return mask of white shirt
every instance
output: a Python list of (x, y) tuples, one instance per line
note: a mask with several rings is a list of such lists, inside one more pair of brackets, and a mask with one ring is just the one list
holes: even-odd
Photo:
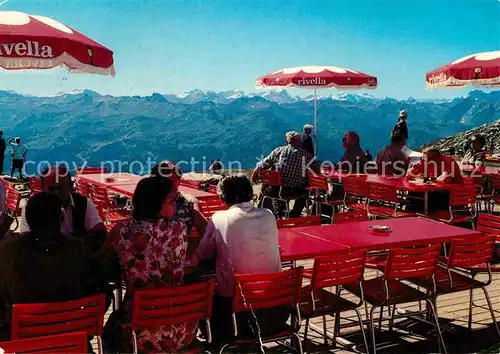
[(227, 210), (216, 212), (207, 226), (206, 232), (200, 243), (197, 253), (200, 259), (205, 259), (216, 255), (216, 276), (217, 280), (216, 291), (223, 296), (233, 296), (234, 274), (261, 274), (277, 272), (281, 270), (278, 233), (275, 217), (270, 210), (266, 209), (255, 208), (251, 202), (247, 202), (234, 205)]
[[(102, 220), (99, 215), (96, 207), (92, 201), (87, 197), (87, 202), (86, 213), (84, 223), (85, 228), (88, 232), (95, 226), (100, 223), (102, 223)], [(70, 195), (69, 205), (65, 208), (64, 217), (63, 221), (61, 225), (61, 233), (67, 236), (73, 236), (73, 229), (72, 210), (75, 206), (74, 201), (72, 196)], [(22, 209), (21, 226), (20, 232), (23, 233), (31, 231), (26, 220), (25, 211), (26, 205), (24, 205)]]

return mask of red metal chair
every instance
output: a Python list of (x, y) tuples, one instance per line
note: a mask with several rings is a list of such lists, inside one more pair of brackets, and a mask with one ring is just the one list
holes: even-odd
[(33, 177), (29, 177), (30, 193), (30, 197), (42, 191), (41, 181), (40, 178)]
[(294, 199), (297, 197), (289, 198), (284, 198), (282, 195), (282, 191), (283, 187), (282, 182), (281, 175), (279, 171), (269, 170), (260, 170), (259, 173), (262, 185), (267, 185), (275, 187), (279, 187), (278, 191), (277, 196), (269, 196), (261, 193), (262, 198), (261, 199), (261, 206), (263, 206), (266, 199), (276, 200), (281, 202), (285, 204), (285, 218), (288, 218), (290, 212), (289, 205), (289, 201)]
[(65, 302), (51, 303), (25, 304), (15, 304), (12, 306), (11, 339), (15, 340), (20, 339), (30, 338), (81, 331), (85, 331), (87, 337), (97, 336), (99, 349), (102, 353), (102, 345), (101, 338), (103, 327), (105, 308), (105, 295), (101, 294), (80, 299)]
[[(363, 281), (362, 286), (362, 292), (360, 287), (355, 285), (346, 285), (345, 287), (359, 297), (364, 294), (366, 302), (372, 305), (370, 314), (366, 316), (370, 319), (370, 327), (374, 354), (376, 351), (376, 347), (374, 319), (374, 313), (377, 308), (381, 308), (379, 324), (382, 322), (383, 306), (393, 306), (406, 303), (421, 301), (426, 301), (434, 319), (435, 324), (440, 342), (445, 350), (445, 345), (433, 303), (431, 299), (435, 289), (434, 275), (438, 267), (438, 262), (441, 246), (438, 244), (423, 247), (393, 249), (389, 250), (387, 263), (383, 275), (375, 278)], [(434, 284), (428, 293), (424, 293), (402, 282), (401, 280), (412, 280), (421, 278), (428, 279)], [(390, 321), (390, 328), (395, 317), (395, 312), (393, 309)]]
[(490, 206), (490, 210), (493, 211), (495, 204), (500, 204), (500, 174), (493, 174), (489, 176), (492, 190), (492, 196), (490, 202), (492, 205)]
[[(361, 315), (357, 309), (364, 303), (364, 297), (361, 283), (363, 279), (366, 255), (366, 251), (349, 252), (333, 254), (328, 256), (315, 258), (311, 278), (311, 283), (302, 289), (302, 298), (300, 306), (301, 317), (306, 319), (306, 325), (304, 333), (304, 343), (306, 343), (310, 319), (319, 316), (323, 316), (324, 338), (324, 344), (328, 344), (326, 325), (326, 315), (335, 316), (336, 324), (339, 320), (340, 313), (352, 310), (356, 312), (363, 337), (366, 353), (369, 349)], [(357, 304), (340, 296), (342, 285), (356, 283), (360, 289), (360, 299)], [(337, 293), (335, 294), (325, 289), (329, 287), (337, 287)], [(334, 331), (334, 336), (338, 335), (336, 325)]]
[[(382, 184), (376, 183), (369, 183), (369, 200), (367, 204), (368, 215), (371, 217), (393, 218), (417, 216), (417, 214), (403, 211), (401, 209), (402, 200), (398, 195), (396, 188)], [(376, 205), (372, 207), (371, 203), (376, 203)]]
[(183, 186), (194, 189), (200, 190), (201, 188), (201, 183), (200, 181), (196, 181), (188, 180), (181, 179), (180, 184), (182, 186)]
[(203, 200), (199, 200), (200, 209), (203, 215), (207, 218), (211, 218), (214, 213), (218, 211), (225, 210), (227, 209), (223, 202), (222, 201), (219, 196), (215, 196), (208, 198), (204, 198)]
[(298, 329), (294, 329), (291, 325), (286, 325), (284, 330), (279, 333), (263, 337), (259, 333), (257, 338), (243, 338), (238, 335), (238, 331), (236, 317), (236, 313), (252, 311), (260, 309), (287, 306), (298, 316), (298, 323), (300, 323), (300, 314), (299, 305), (301, 297), (301, 291), (303, 275), (303, 266), (280, 272), (267, 274), (236, 275), (235, 278), (233, 304), (233, 326), (235, 338), (234, 343), (227, 344), (221, 349), (221, 353), (229, 346), (237, 346), (246, 344), (275, 342), (289, 338), (297, 338), (298, 352), (302, 354), (302, 347)]
[(296, 218), (293, 218), (277, 220), (277, 223), (278, 229), (284, 228), (288, 228), (304, 226), (321, 225), (321, 218), (318, 214), (313, 216), (308, 216)]
[(115, 225), (119, 222), (124, 221), (130, 218), (130, 211), (124, 208), (116, 206), (110, 199), (107, 188), (102, 186), (94, 185), (89, 185), (90, 194), (90, 198), (95, 205), (101, 217), (109, 230)]
[(477, 191), (475, 186), (467, 185), (460, 186), (454, 186), (450, 191), (449, 211), (440, 211), (424, 216), (448, 224), (455, 224), (467, 222), (470, 222), (473, 230), (475, 226), (474, 220), (476, 216), (476, 211)]
[(89, 197), (89, 186), (88, 182), (84, 179), (81, 179), (77, 177), (76, 179), (75, 177), (75, 189), (77, 193), (87, 197)]
[(345, 212), (337, 213), (334, 216), (334, 222), (335, 224), (342, 223), (368, 221), (369, 219), (367, 210), (363, 209), (354, 209)]
[(4, 187), (10, 187), (15, 188), (15, 184), (14, 183), (7, 180), (3, 177), (0, 177), (0, 180)]
[(8, 342), (0, 342), (0, 348), (6, 353), (57, 353), (61, 354), (72, 353), (79, 354), (88, 352), (87, 343), (87, 336), (85, 332), (79, 331), (81, 332), (75, 332), (57, 335), (38, 337), (28, 339), (16, 340)]
[(367, 175), (349, 175), (342, 179), (342, 183), (344, 191), (344, 206), (348, 209), (366, 209), (366, 205), (369, 197), (369, 191), (370, 193), (369, 185), (366, 180), (367, 180)]
[[(473, 302), (472, 291), (475, 289), (481, 289), (485, 296), (498, 336), (500, 337), (500, 330), (497, 323), (494, 311), (486, 287), (491, 283), (492, 279), (490, 268), (490, 264), (494, 249), (496, 236), (492, 235), (483, 235), (462, 239), (452, 240), (451, 247), (446, 266), (438, 268), (435, 277), (436, 290), (434, 292), (434, 303), (436, 304), (438, 296), (448, 294), (464, 291), (470, 291), (470, 298), (468, 328), (471, 329), (472, 319)], [(482, 282), (475, 279), (476, 272), (473, 270), (478, 268), (485, 268), (488, 273), (488, 281)], [(411, 281), (421, 286), (429, 287), (429, 280), (421, 278), (415, 281)], [(465, 273), (463, 269), (472, 270), (472, 274)]]
[(134, 293), (132, 313), (132, 335), (134, 354), (139, 351), (137, 340), (136, 331), (147, 328), (180, 324), (189, 321), (196, 321), (205, 320), (207, 327), (207, 343), (211, 342), (210, 320), (212, 308), (212, 304), (214, 289), (214, 282), (211, 280), (190, 285), (157, 289), (138, 290)]
[[(316, 214), (330, 218), (333, 222), (333, 218), (335, 211), (335, 207), (344, 206), (344, 199), (336, 200), (329, 200), (327, 199), (329, 188), (328, 178), (326, 176), (309, 172), (308, 175), (308, 185), (307, 189), (309, 192), (309, 196), (310, 200), (314, 202), (316, 206)], [(323, 215), (321, 211), (321, 207), (323, 204), (332, 208), (332, 215)]]
[(86, 167), (84, 168), (80, 168), (76, 169), (75, 174), (75, 175), (90, 174), (102, 174), (107, 173), (109, 172), (107, 168), (103, 167)]
[(5, 206), (6, 212), (14, 218), (16, 223), (16, 230), (19, 225), (18, 216), (20, 216), (21, 212), (20, 204), (21, 200), (21, 194), (16, 190), (12, 187), (4, 185), (5, 199)]

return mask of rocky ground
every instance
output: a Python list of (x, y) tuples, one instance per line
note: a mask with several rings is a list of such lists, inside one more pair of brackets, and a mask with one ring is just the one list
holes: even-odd
[(492, 155), (495, 154), (500, 154), (500, 119), (491, 123), (483, 125), (477, 128), (463, 132), (457, 134), (446, 138), (444, 138), (424, 146), (422, 148), (430, 146), (436, 147), (443, 151), (448, 150), (453, 147), (457, 153), (463, 153), (465, 145), (472, 135), (481, 134), (485, 136), (487, 141), (486, 147)]

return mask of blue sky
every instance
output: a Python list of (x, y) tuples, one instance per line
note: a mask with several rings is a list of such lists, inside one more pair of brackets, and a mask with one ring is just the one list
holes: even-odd
[(196, 88), (207, 90), (241, 89), (254, 92), (255, 77), (286, 67), (308, 65), (332, 65), (344, 67), (378, 76), (379, 88), (371, 93), (377, 96), (390, 96), (398, 98), (450, 97), (462, 95), (467, 91), (425, 91), (424, 76), (427, 71), (471, 53), (500, 49), (500, 0), (446, 0), (420, 1), (391, 0), (379, 1), (357, 0), (296, 1), (207, 0), (172, 1), (86, 0), (9, 0), (0, 10), (14, 10), (51, 17), (80, 31), (114, 51), (117, 76), (113, 78), (66, 73), (63, 69), (40, 73), (10, 73), (0, 70), (0, 88), (32, 94), (45, 95), (85, 88), (115, 95), (148, 95), (153, 92), (168, 93), (181, 92)]

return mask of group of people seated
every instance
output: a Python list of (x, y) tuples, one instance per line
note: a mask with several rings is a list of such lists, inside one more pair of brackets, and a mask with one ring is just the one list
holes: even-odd
[[(42, 191), (30, 198), (23, 211), (23, 227), (20, 235), (10, 237), (0, 244), (0, 320), (2, 340), (9, 340), (11, 311), (12, 305), (20, 303), (36, 303), (65, 301), (95, 294), (106, 294), (108, 308), (112, 301), (114, 288), (125, 282), (126, 292), (119, 308), (112, 313), (105, 325), (103, 336), (104, 349), (109, 352), (132, 352), (131, 317), (133, 294), (138, 289), (169, 287), (185, 284), (185, 266), (199, 263), (197, 273), (215, 273), (216, 283), (211, 323), (212, 345), (216, 347), (233, 340), (232, 318), (233, 274), (269, 273), (281, 270), (280, 253), (276, 220), (270, 210), (254, 208), (252, 183), (244, 174), (230, 175), (223, 178), (218, 187), (220, 196), (228, 210), (216, 212), (209, 221), (202, 214), (197, 200), (178, 191), (182, 172), (173, 162), (165, 161), (153, 168), (150, 175), (139, 182), (132, 199), (132, 213), (129, 219), (116, 225), (108, 234), (91, 201), (72, 190), (68, 171), (62, 167), (51, 168), (42, 175)], [(137, 334), (139, 352), (173, 352), (189, 346), (195, 339), (199, 329), (206, 334), (206, 328), (194, 321), (181, 324), (141, 330)], [(251, 335), (256, 320), (262, 333), (274, 332), (285, 326), (289, 314), (286, 308), (256, 311), (255, 316), (243, 313), (237, 317), (240, 335), (247, 332)], [(188, 254), (188, 236), (194, 227), (202, 237), (195, 254)], [(189, 277), (189, 281), (196, 281), (197, 277)]]
[[(332, 168), (352, 174), (376, 173), (387, 176), (430, 179), (438, 182), (456, 184), (463, 184), (463, 179), (460, 167), (467, 165), (480, 166), (484, 164), (486, 139), (480, 135), (472, 136), (470, 146), (460, 163), (451, 157), (434, 148), (427, 148), (423, 150), (421, 160), (410, 166), (410, 158), (405, 154), (404, 149), (408, 134), (406, 128), (401, 130), (401, 134), (393, 132), (390, 144), (382, 149), (377, 155), (375, 163), (368, 160), (361, 146), (359, 135), (353, 131), (346, 132), (342, 140), (345, 150), (342, 158)], [(319, 173), (321, 164), (308, 151), (303, 148), (303, 137), (297, 132), (291, 131), (286, 133), (286, 145), (274, 149), (270, 154), (257, 164), (252, 176), (252, 182), (258, 182), (261, 170), (275, 170), (280, 172), (282, 185), (262, 185), (262, 194), (272, 198), (265, 198), (263, 206), (272, 210), (278, 219), (283, 217), (284, 203), (278, 199), (294, 200), (293, 209), (289, 212), (289, 217), (297, 217), (301, 215), (308, 199), (308, 193), (306, 189), (308, 182), (307, 178), (308, 172)], [(429, 193), (429, 203), (437, 210), (448, 208), (449, 192), (441, 192)], [(344, 193), (341, 186), (335, 185), (329, 192), (329, 199), (341, 199)], [(417, 201), (407, 208), (419, 212), (423, 212), (423, 196), (415, 195)], [(405, 123), (406, 112), (402, 111), (399, 125)]]

